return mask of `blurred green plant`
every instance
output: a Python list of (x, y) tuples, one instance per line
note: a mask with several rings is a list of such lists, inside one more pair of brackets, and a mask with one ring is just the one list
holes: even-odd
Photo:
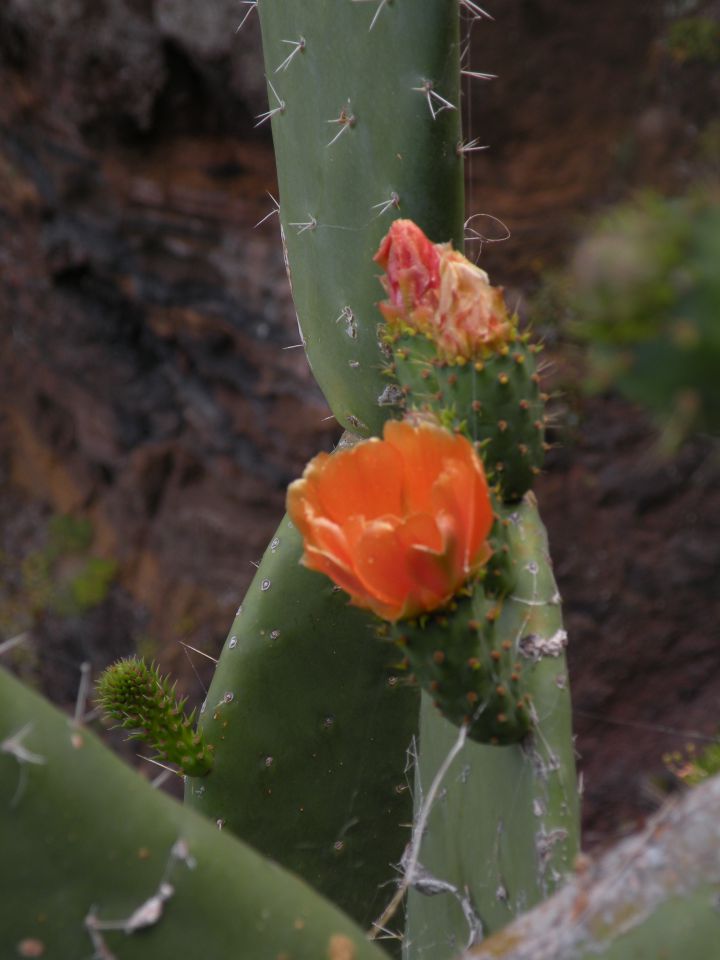
[[(64, 617), (78, 616), (92, 610), (104, 601), (117, 574), (116, 560), (90, 555), (95, 530), (90, 520), (72, 515), (55, 515), (48, 522), (46, 540), (42, 546), (28, 553), (21, 562), (15, 585), (3, 591), (4, 596), (0, 600), (0, 624), (4, 632), (15, 632), (28, 628), (33, 621), (49, 613)], [(3, 556), (1, 565), (9, 569), (18, 562), (9, 556)]]
[(710, 18), (699, 16), (695, 17), (685, 17), (674, 22), (667, 29), (664, 40), (664, 44), (672, 59), (679, 63), (699, 62), (711, 64), (716, 64), (720, 62), (720, 23)]
[(663, 760), (670, 773), (689, 786), (695, 786), (703, 782), (716, 774), (720, 773), (720, 738), (717, 743), (712, 743), (699, 751), (693, 743), (687, 745), (684, 753), (677, 751), (664, 755)]
[(588, 377), (585, 385), (591, 392), (616, 387), (630, 399), (650, 409), (662, 430), (662, 446), (671, 450), (692, 431), (717, 433), (720, 423), (720, 269), (720, 188), (706, 187), (685, 198), (667, 199), (651, 194), (610, 210), (577, 248), (567, 271), (548, 279), (534, 306), (540, 322), (552, 316), (564, 318), (566, 329), (588, 347)]

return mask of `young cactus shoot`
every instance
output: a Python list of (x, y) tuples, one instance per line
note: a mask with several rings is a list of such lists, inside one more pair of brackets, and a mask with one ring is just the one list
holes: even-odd
[(103, 710), (124, 728), (131, 730), (130, 738), (143, 740), (154, 749), (161, 760), (177, 765), (187, 776), (203, 776), (210, 772), (213, 762), (213, 748), (206, 743), (202, 733), (194, 730), (195, 711), (187, 715), (185, 709), (186, 700), (178, 698), (168, 678), (163, 678), (155, 665), (148, 666), (142, 659), (136, 657), (121, 660), (106, 669), (98, 681), (98, 701)]

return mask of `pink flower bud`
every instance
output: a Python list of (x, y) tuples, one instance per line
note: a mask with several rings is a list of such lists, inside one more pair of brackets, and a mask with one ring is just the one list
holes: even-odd
[(402, 219), (394, 221), (382, 242), (374, 259), (387, 273), (382, 282), (390, 298), (380, 306), (387, 320), (406, 320), (418, 311), (431, 313), (437, 303), (437, 297), (440, 280), (439, 270), (440, 258), (438, 249), (415, 223), (409, 220)]
[(499, 349), (512, 338), (514, 327), (503, 298), (502, 288), (490, 286), (487, 274), (447, 244), (433, 244), (413, 221), (397, 220), (392, 225), (374, 258), (386, 271), (386, 276), (380, 279), (390, 298), (380, 304), (380, 309), (390, 329), (400, 330), (404, 327), (434, 339), (440, 358), (452, 361), (459, 358), (470, 359)]

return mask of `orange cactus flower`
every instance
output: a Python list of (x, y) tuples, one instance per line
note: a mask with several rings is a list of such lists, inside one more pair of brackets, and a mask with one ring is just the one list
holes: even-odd
[(487, 274), (452, 248), (451, 244), (432, 244), (419, 227), (409, 220), (395, 220), (383, 241), (374, 259), (386, 270), (386, 276), (380, 279), (390, 298), (379, 305), (390, 330), (402, 330), (403, 326), (428, 336), (436, 342), (439, 356), (445, 360), (469, 359), (501, 348), (511, 338), (514, 327), (504, 301), (502, 288), (491, 286)]
[(470, 577), (477, 574), (492, 554), (487, 539), (494, 517), (482, 464), (469, 440), (430, 422), (389, 421), (385, 426), (383, 440), (371, 439), (332, 455), (320, 454), (308, 464), (302, 478), (289, 485), (288, 512), (304, 539), (304, 565), (324, 573), (349, 594), (353, 605), (369, 609), (388, 622), (409, 618), (444, 606)]

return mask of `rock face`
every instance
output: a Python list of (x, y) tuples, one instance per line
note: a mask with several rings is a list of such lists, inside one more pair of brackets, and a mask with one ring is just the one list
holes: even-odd
[[(274, 189), (272, 155), (267, 140), (239, 141), (232, 133), (246, 127), (255, 94), (237, 79), (224, 108), (211, 86), (249, 66), (237, 48), (230, 57), (236, 9), (213, 4), (214, 17), (226, 19), (224, 47), (219, 24), (195, 23), (194, 4), (108, 3), (11, 3), (0, 12), (2, 59), (0, 110), (0, 220), (2, 227), (0, 302), (0, 400), (7, 555), (21, 558), (31, 542), (43, 542), (45, 519), (66, 512), (91, 518), (95, 532), (93, 551), (119, 561), (118, 578), (104, 607), (114, 640), (92, 647), (95, 661), (129, 650), (140, 632), (176, 658), (178, 637), (216, 646), (282, 510), (284, 488), (318, 448), (329, 448), (336, 433), (300, 350), (291, 349), (298, 341), (274, 219), (254, 231), (253, 225), (273, 208), (266, 191)], [(3, 624), (9, 632), (29, 625), (53, 635), (60, 626), (14, 603)], [(11, 520), (25, 511), (35, 519), (22, 534)], [(199, 114), (205, 115), (198, 134), (184, 134)], [(257, 48), (247, 58), (262, 80)], [(59, 685), (69, 697), (75, 677)]]
[[(15, 651), (13, 665), (39, 679), (54, 699), (68, 704), (75, 696), (78, 663), (89, 658), (97, 668), (136, 647), (178, 674), (190, 694), (200, 690), (178, 639), (214, 654), (283, 508), (284, 487), (318, 449), (329, 449), (338, 433), (307, 369), (287, 288), (275, 219), (252, 226), (272, 210), (273, 162), (267, 130), (252, 123), (266, 105), (255, 15), (248, 5), (229, 0), (2, 0), (0, 18), (0, 640), (27, 629), (32, 641)], [(650, 428), (626, 405), (598, 400), (585, 408), (585, 428), (552, 455), (539, 492), (567, 610), (580, 751), (585, 753), (588, 819), (601, 837), (646, 807), (648, 777), (636, 771), (661, 769), (660, 756), (690, 728), (712, 733), (717, 722), (718, 542), (707, 529), (719, 511), (717, 466), (701, 443), (669, 467), (649, 465)], [(674, 189), (688, 181), (696, 134), (716, 111), (719, 73), (683, 72), (657, 55), (664, 26), (657, 2), (555, 0), (487, 0), (499, 23), (474, 26), (470, 68), (499, 74), (498, 81), (473, 87), (469, 133), (493, 148), (469, 161), (471, 211), (486, 211), (506, 221), (515, 242), (483, 246), (483, 266), (521, 295), (544, 267), (556, 264), (572, 243), (579, 215), (647, 180)], [(53, 541), (53, 522), (67, 514), (92, 522), (90, 545)], [(110, 583), (92, 577), (88, 557), (115, 561)], [(75, 586), (75, 604), (57, 602), (57, 584)], [(488, 238), (503, 234), (483, 218), (472, 224)], [(656, 726), (682, 731), (669, 740)], [(193, 668), (207, 676), (201, 657)]]

